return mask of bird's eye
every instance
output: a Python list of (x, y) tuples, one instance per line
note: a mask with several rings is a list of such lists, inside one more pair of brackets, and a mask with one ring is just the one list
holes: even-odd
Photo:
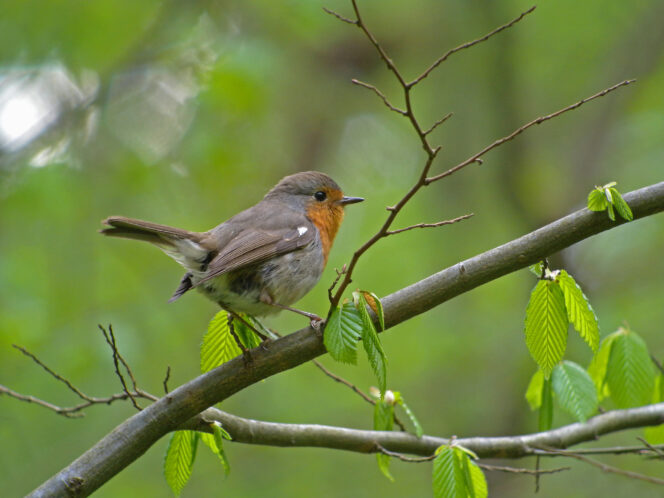
[(317, 191), (314, 195), (314, 197), (316, 200), (321, 202), (325, 200), (327, 197), (326, 193), (323, 191)]

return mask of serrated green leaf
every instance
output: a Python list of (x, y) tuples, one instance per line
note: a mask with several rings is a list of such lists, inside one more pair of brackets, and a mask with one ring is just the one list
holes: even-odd
[(598, 352), (594, 355), (588, 368), (588, 372), (595, 385), (598, 397), (598, 401), (600, 401), (609, 395), (609, 390), (606, 384), (606, 372), (609, 358), (613, 341), (618, 336), (618, 332), (614, 332), (606, 337), (601, 343)]
[(595, 188), (589, 193), (588, 198), (587, 206), (589, 210), (594, 211), (601, 211), (605, 210), (608, 204), (607, 200), (604, 194), (603, 189), (599, 189)]
[[(374, 420), (373, 429), (379, 431), (390, 431), (393, 429), (394, 417), (394, 405), (378, 400), (374, 407)], [(389, 471), (389, 467), (390, 457), (380, 452), (376, 454), (378, 466), (380, 470), (389, 480), (394, 481), (393, 477)]]
[(408, 406), (402, 398), (399, 403), (410, 420), (415, 430), (415, 433), (418, 438), (422, 437), (423, 433), (423, 429), (421, 425), (416, 417), (414, 413)]
[(227, 457), (224, 450), (223, 445), (219, 446), (214, 435), (206, 433), (201, 433), (200, 436), (201, 439), (218, 458), (224, 470), (224, 474), (228, 476), (230, 472), (230, 465)]
[(612, 345), (606, 372), (606, 380), (609, 387), (612, 399), (619, 408), (626, 408), (640, 406), (648, 404), (652, 396), (654, 385), (655, 373), (646, 344), (635, 332), (621, 328)]
[(381, 332), (385, 330), (384, 312), (382, 303), (376, 294), (372, 292), (364, 291), (360, 291), (366, 299), (367, 303), (372, 310), (376, 315), (379, 321), (380, 328)]
[(242, 353), (230, 331), (228, 323), (228, 316), (226, 311), (222, 310), (216, 314), (214, 318), (209, 323), (207, 332), (204, 337), (201, 347), (201, 372), (204, 373), (209, 371), (232, 359)]
[(526, 343), (531, 355), (540, 367), (545, 377), (548, 378), (554, 366), (561, 360), (566, 348), (568, 322), (563, 292), (555, 281), (545, 280), (540, 280), (532, 292), (526, 311), (525, 329)]
[(485, 476), (483, 472), (478, 465), (471, 461), (470, 460), (469, 466), (472, 485), (473, 485), (474, 495), (477, 498), (488, 498), (488, 488)]
[(437, 498), (465, 498), (467, 493), (463, 471), (460, 463), (453, 448), (447, 445), (444, 445), (438, 448), (436, 457), (433, 462), (433, 470), (432, 481), (434, 496)]
[(234, 331), (244, 346), (249, 350), (258, 346), (262, 343), (262, 339), (246, 324), (249, 324), (258, 331), (261, 327), (256, 322), (256, 320), (245, 314), (241, 314), (242, 319), (246, 320), (246, 323), (238, 319), (233, 319), (233, 323)]
[(532, 376), (526, 391), (525, 397), (530, 407), (533, 411), (541, 407), (542, 403), (542, 387), (544, 380), (544, 376), (541, 370), (539, 368)]
[(386, 387), (387, 361), (385, 353), (372, 320), (367, 310), (368, 304), (363, 293), (359, 292), (353, 292), (353, 299), (355, 307), (359, 314), (362, 320), (362, 342), (370, 364), (377, 378), (381, 395), (385, 393)]
[(552, 428), (553, 416), (553, 395), (551, 383), (551, 379), (544, 379), (542, 385), (541, 397), (542, 403), (539, 411), (538, 426), (539, 431), (547, 431)]
[(175, 431), (171, 437), (164, 462), (164, 474), (167, 482), (175, 495), (178, 496), (190, 478), (196, 454), (199, 437), (199, 433), (192, 431)]
[[(664, 444), (664, 424), (651, 427), (646, 427), (644, 431), (644, 435), (647, 441), (651, 444)], [(654, 386), (652, 399), (651, 401), (653, 404), (662, 402), (664, 399), (664, 377), (661, 373), (656, 376)]]
[(565, 305), (569, 322), (572, 323), (583, 339), (591, 348), (595, 353), (599, 345), (599, 328), (597, 318), (587, 298), (572, 276), (568, 274), (565, 270), (561, 270), (557, 278), (565, 299)]
[(357, 344), (362, 335), (363, 322), (358, 312), (352, 304), (345, 303), (340, 307), (335, 308), (326, 323), (324, 331), (324, 343), (327, 350), (334, 359), (344, 363), (357, 364)]
[(619, 215), (624, 219), (628, 221), (633, 220), (633, 214), (631, 209), (622, 196), (615, 188), (610, 188), (610, 193), (611, 191), (614, 206)]
[(552, 373), (552, 387), (559, 405), (567, 412), (574, 417), (577, 421), (584, 422), (592, 415), (596, 412), (598, 405), (597, 393), (593, 381), (585, 370), (574, 362), (569, 361), (565, 361), (556, 366)]

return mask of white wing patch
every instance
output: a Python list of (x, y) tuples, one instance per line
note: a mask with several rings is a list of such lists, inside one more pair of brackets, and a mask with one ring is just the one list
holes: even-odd
[(308, 228), (304, 226), (300, 226), (302, 227), (298, 227), (297, 230), (300, 237), (304, 235), (308, 230)]

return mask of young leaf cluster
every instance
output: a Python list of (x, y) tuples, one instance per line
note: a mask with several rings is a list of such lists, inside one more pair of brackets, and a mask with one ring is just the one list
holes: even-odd
[(616, 182), (611, 182), (603, 186), (597, 186), (588, 194), (587, 208), (593, 211), (602, 211), (606, 210), (610, 219), (614, 221), (616, 220), (615, 212), (617, 211), (622, 218), (630, 222), (633, 218), (633, 214), (629, 206), (615, 187)]
[(564, 270), (550, 271), (540, 265), (539, 270), (544, 269), (544, 278), (539, 280), (531, 294), (526, 311), (525, 326), (526, 343), (531, 355), (542, 371), (545, 378), (549, 378), (554, 367), (561, 361), (566, 349), (568, 327), (570, 323), (594, 352), (599, 346), (599, 328), (596, 316), (587, 298), (573, 278)]
[[(230, 466), (223, 447), (223, 441), (232, 439), (219, 423), (211, 423), (212, 434), (189, 431), (176, 431), (172, 436), (167, 450), (164, 468), (165, 477), (174, 494), (178, 496), (191, 476), (199, 439), (218, 457), (226, 475), (230, 472)], [(238, 338), (245, 347), (249, 349), (258, 346), (262, 340), (245, 324), (244, 320), (252, 326), (259, 326), (256, 322), (246, 315), (241, 315), (243, 320), (235, 320), (223, 309), (217, 313), (209, 323), (207, 332), (204, 337), (201, 347), (201, 372), (205, 373), (236, 357), (242, 353), (233, 334)]]
[(382, 305), (379, 299), (375, 294), (365, 291), (354, 291), (352, 302), (347, 300), (332, 310), (326, 324), (324, 334), (324, 343), (328, 352), (337, 361), (352, 364), (357, 364), (357, 352), (358, 342), (361, 340), (371, 367), (378, 381), (380, 392), (385, 393), (387, 382), (387, 359), (369, 310), (370, 308), (377, 317), (380, 330), (384, 330), (384, 317)]
[[(394, 424), (394, 409), (396, 405), (400, 405), (409, 418), (415, 429), (415, 433), (418, 438), (423, 436), (423, 429), (419, 422), (412, 411), (407, 405), (403, 397), (400, 392), (388, 390), (383, 395), (382, 399), (377, 399), (374, 409), (374, 418), (373, 429), (377, 431), (392, 431)], [(383, 453), (377, 453), (377, 460), (380, 471), (390, 480), (395, 481), (389, 471), (389, 466), (390, 456)], [(379, 398), (380, 393), (376, 393), (376, 397)]]
[(439, 447), (436, 451), (436, 457), (433, 462), (433, 474), (432, 478), (434, 497), (439, 498), (464, 498), (468, 497), (479, 498), (485, 498), (489, 495), (486, 480), (482, 471), (473, 461), (477, 456), (469, 450), (458, 445), (452, 444)]

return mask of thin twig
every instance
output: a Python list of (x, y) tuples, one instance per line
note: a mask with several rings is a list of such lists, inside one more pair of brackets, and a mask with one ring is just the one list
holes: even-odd
[(661, 374), (664, 375), (664, 367), (652, 353), (650, 356), (650, 357), (652, 361)]
[(644, 438), (640, 437), (636, 438), (643, 443), (646, 447), (660, 458), (664, 458), (664, 450), (663, 452), (664, 445), (659, 445), (659, 447), (651, 444)]
[(437, 227), (456, 223), (464, 220), (474, 216), (474, 213), (470, 213), (450, 220), (446, 220), (434, 223), (421, 223), (413, 225), (403, 228), (386, 232), (385, 235), (387, 236), (396, 234), (418, 228), (426, 228)]
[(325, 7), (323, 7), (323, 9), (326, 13), (331, 15), (335, 17), (343, 22), (353, 25), (357, 25), (357, 21), (347, 18), (336, 12), (332, 10)]
[[(637, 446), (623, 446), (599, 448), (586, 448), (576, 449), (574, 453), (579, 454), (594, 455), (617, 454), (615, 455), (624, 454), (628, 454), (645, 455), (650, 453), (653, 451), (664, 450), (664, 444), (657, 445), (651, 445), (651, 448), (645, 448), (641, 445)], [(540, 450), (536, 447), (532, 453), (542, 456), (551, 456), (547, 449)]]
[(64, 383), (69, 389), (82, 399), (87, 401), (91, 399), (88, 395), (85, 394), (77, 388), (66, 379), (55, 372), (47, 366), (33, 354), (17, 344), (13, 344), (12, 346), (30, 358), (50, 375), (57, 380)]
[(575, 109), (592, 100), (602, 97), (615, 90), (621, 87), (626, 86), (636, 81), (635, 79), (620, 82), (591, 96), (577, 102), (553, 113), (539, 117), (522, 126), (511, 133), (495, 141), (483, 149), (467, 159), (446, 171), (432, 177), (426, 178), (425, 183), (428, 185), (452, 174), (464, 167), (479, 160), (481, 156), (494, 149), (513, 139), (529, 128), (559, 116), (562, 114)]
[(116, 376), (118, 377), (121, 383), (124, 393), (126, 393), (135, 408), (139, 411), (143, 409), (138, 404), (130, 392), (128, 388), (119, 366), (120, 362), (124, 365), (130, 376), (135, 388), (136, 384), (130, 369), (129, 369), (127, 364), (121, 356), (117, 348), (115, 337), (110, 324), (108, 333), (105, 328), (99, 324), (98, 326), (102, 333), (113, 354), (113, 359)]
[(555, 448), (541, 448), (551, 453), (573, 458), (584, 462), (596, 467), (607, 473), (613, 473), (635, 479), (641, 480), (660, 485), (664, 485), (664, 479), (662, 479), (638, 473), (617, 468), (591, 458), (572, 451), (553, 449)]
[(395, 452), (388, 450), (381, 445), (375, 442), (375, 448), (378, 452), (389, 456), (394, 457), (402, 461), (410, 463), (418, 463), (427, 462), (435, 459), (437, 455), (435, 454), (423, 457), (410, 457), (398, 452)]
[(403, 116), (407, 116), (407, 112), (401, 109), (394, 106), (388, 99), (378, 88), (373, 85), (367, 83), (357, 79), (351, 79), (352, 83), (357, 85), (368, 89), (372, 91), (381, 98), (385, 105), (391, 110)]
[(163, 385), (164, 393), (167, 394), (169, 393), (168, 384), (169, 378), (170, 380), (171, 368), (168, 364), (165, 377), (163, 381)]
[[(347, 380), (335, 374), (329, 370), (318, 361), (316, 360), (312, 360), (312, 363), (318, 368), (326, 375), (336, 381), (346, 386), (356, 393), (366, 401), (372, 405), (376, 405), (376, 400), (369, 396), (356, 386)], [(393, 416), (394, 421), (400, 428), (404, 432), (408, 432), (405, 426), (395, 414)]]
[(455, 114), (451, 112), (450, 112), (442, 118), (436, 121), (430, 128), (423, 132), (425, 136), (430, 134), (432, 132), (439, 126), (445, 122)]
[[(88, 407), (99, 404), (111, 404), (116, 401), (130, 399), (127, 393), (119, 393), (106, 397), (87, 397), (86, 401), (77, 405), (66, 407), (62, 407), (51, 403), (31, 395), (24, 395), (10, 389), (5, 386), (0, 385), (0, 393), (5, 394), (15, 399), (29, 403), (33, 403), (48, 409), (60, 415), (70, 418), (75, 418), (82, 417), (86, 414), (80, 412)], [(156, 401), (159, 398), (139, 389), (131, 395), (135, 397)]]
[(449, 50), (440, 57), (419, 76), (414, 80), (407, 84), (410, 89), (424, 79), (443, 62), (453, 54), (460, 51), (471, 47), (487, 40), (493, 36), (511, 27), (522, 19), (527, 15), (531, 13), (535, 10), (536, 6), (533, 6), (508, 23), (501, 26), (488, 33), (482, 37), (466, 43)]
[(485, 470), (490, 471), (497, 471), (510, 473), (525, 474), (534, 475), (538, 476), (544, 474), (551, 474), (569, 470), (572, 468), (570, 467), (563, 467), (551, 469), (534, 469), (519, 468), (507, 466), (502, 466), (487, 464), (479, 462), (475, 462), (476, 465)]
[(347, 269), (347, 264), (343, 264), (341, 271), (335, 268), (336, 274), (336, 276), (331, 285), (328, 289), (328, 296), (331, 303), (333, 299), (333, 295), (332, 293), (334, 289), (338, 283), (341, 277), (346, 273)]

